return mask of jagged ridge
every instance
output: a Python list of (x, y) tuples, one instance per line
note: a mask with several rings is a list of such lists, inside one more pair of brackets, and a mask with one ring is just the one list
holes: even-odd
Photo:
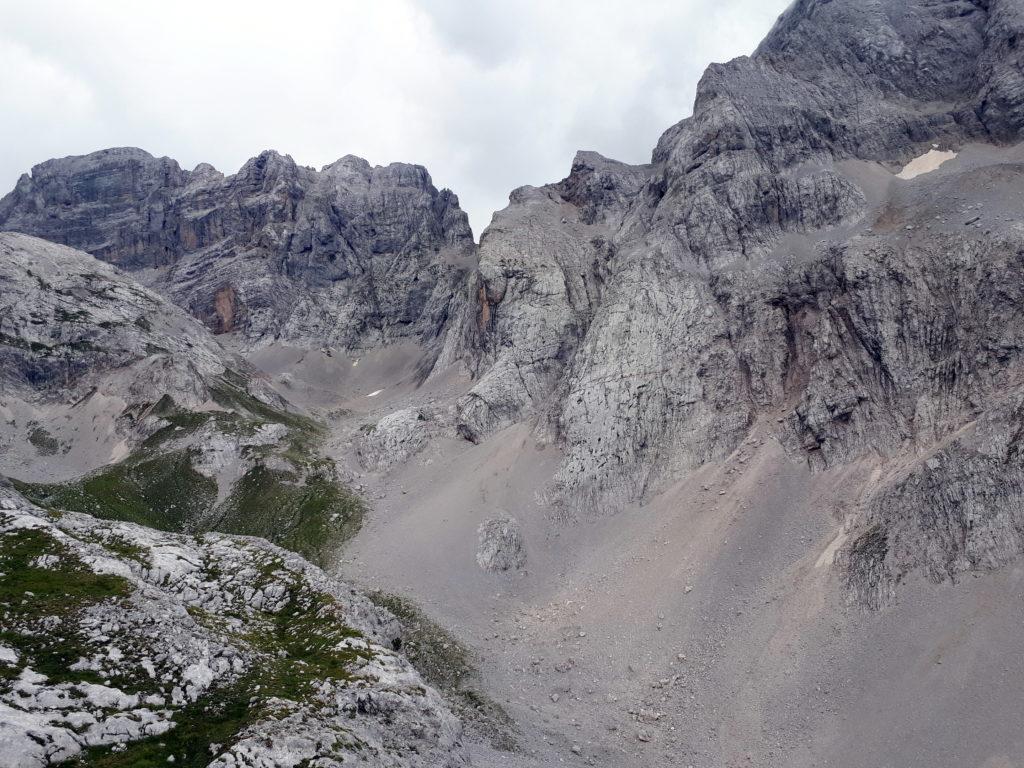
[(377, 167), (350, 155), (318, 171), (297, 165), (291, 158), (269, 150), (247, 162), (237, 174), (226, 177), (207, 164), (185, 172), (170, 158), (155, 158), (140, 149), (120, 148), (36, 165), (0, 203), (0, 228), (27, 233), (80, 249), (128, 270), (157, 269), (153, 284), (217, 332), (237, 331), (253, 343), (277, 338), (303, 344), (354, 347), (407, 336), (428, 341), (435, 339), (473, 243), (468, 221), (453, 192), (436, 190), (424, 167), (402, 164)]

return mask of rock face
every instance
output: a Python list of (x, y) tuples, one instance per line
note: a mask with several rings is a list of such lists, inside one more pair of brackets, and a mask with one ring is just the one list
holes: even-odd
[(86, 394), (113, 371), (132, 372), (120, 382), (125, 394), (147, 388), (174, 392), (181, 402), (196, 406), (209, 399), (205, 380), (224, 373), (229, 356), (201, 325), (156, 294), (83, 253), (31, 237), (0, 232), (0, 373), (6, 394), (14, 392), (56, 395), (73, 401)]
[[(540, 433), (566, 446), (560, 479), (577, 505), (589, 508), (641, 498), (680, 472), (730, 452), (758, 417), (784, 415), (787, 443), (825, 465), (871, 451), (891, 452), (909, 440), (933, 441), (969, 420), (979, 394), (1008, 379), (1017, 355), (1014, 272), (1020, 236), (1002, 202), (1019, 194), (1016, 159), (982, 162), (902, 184), (891, 173), (934, 146), (958, 148), (972, 141), (1006, 145), (1020, 139), (1024, 118), (1017, 38), (1024, 23), (1019, 2), (796, 2), (753, 56), (710, 68), (700, 83), (694, 115), (665, 132), (648, 166), (630, 167), (587, 153), (578, 154), (569, 177), (556, 185), (518, 190), (481, 239), (479, 270), (469, 291), (478, 304), (469, 332), (479, 383), (458, 403), (463, 432), (476, 440), (522, 418), (536, 419)], [(995, 309), (970, 320), (951, 314), (953, 306), (988, 306)], [(978, 220), (967, 210), (968, 190), (989, 203)], [(999, 165), (988, 192), (982, 181)]]
[[(647, 166), (630, 167), (587, 152), (578, 154), (568, 178), (555, 185), (517, 190), (481, 239), (478, 271), (468, 291), (477, 308), (464, 333), (479, 381), (458, 403), (459, 432), (476, 441), (518, 420), (532, 420), (540, 437), (562, 444), (566, 455), (558, 475), (567, 506), (583, 514), (642, 499), (693, 467), (730, 454), (757, 421), (770, 421), (792, 454), (822, 469), (869, 456), (891, 458), (952, 451), (936, 470), (918, 466), (909, 479), (891, 475), (878, 486), (849, 559), (852, 591), (877, 606), (909, 570), (920, 567), (938, 578), (1006, 562), (1021, 551), (1020, 522), (1011, 511), (1019, 484), (1014, 463), (992, 463), (985, 452), (1012, 443), (1011, 434), (990, 435), (991, 446), (958, 435), (966, 424), (979, 433), (1003, 423), (1001, 403), (1021, 379), (1020, 257), (1024, 243), (1014, 208), (1024, 192), (1020, 151), (1006, 149), (1022, 139), (1024, 84), (1018, 43), (1024, 27), (1020, 2), (858, 2), (801, 0), (789, 9), (754, 55), (709, 68), (698, 89), (694, 115), (666, 131)], [(938, 170), (906, 180), (894, 177), (901, 167), (935, 149), (965, 151)], [(978, 500), (991, 492), (999, 499), (993, 508)], [(989, 479), (973, 486), (969, 467)], [(932, 519), (938, 508), (948, 528)]]
[[(149, 435), (157, 424), (147, 416), (165, 396), (172, 398), (176, 407), (195, 411), (217, 408), (215, 392), (229, 377), (243, 394), (268, 407), (284, 407), (283, 399), (260, 380), (242, 359), (225, 350), (201, 324), (162, 297), (90, 255), (38, 239), (13, 233), (0, 233), (0, 404), (10, 427), (32, 410), (34, 424), (59, 436), (71, 452), (95, 453), (95, 467), (110, 459), (98, 452), (103, 446), (128, 448)], [(88, 421), (91, 435), (60, 435), (63, 426), (78, 426)], [(5, 428), (0, 437), (8, 446), (15, 435)]]
[(407, 336), (430, 343), (446, 319), (451, 296), (472, 255), (473, 243), (467, 220), (452, 192), (437, 190), (423, 167), (399, 164), (376, 168), (350, 155), (318, 171), (298, 166), (290, 157), (267, 151), (246, 163), (237, 174), (226, 177), (204, 164), (189, 173), (167, 158), (154, 158), (142, 150), (123, 148), (43, 163), (21, 178), (15, 190), (0, 202), (0, 228), (30, 234), (83, 250), (127, 270), (146, 269), (154, 285), (217, 332), (235, 331), (252, 344), (276, 339), (310, 345), (360, 347)]
[(478, 531), (479, 543), (477, 558), (478, 565), (485, 571), (502, 572), (524, 568), (526, 556), (519, 524), (514, 518), (506, 516), (486, 521), (481, 524)]
[[(226, 178), (204, 165), (190, 172), (134, 149), (45, 162), (0, 203), (0, 226), (75, 245), (127, 269), (141, 269), (153, 286), (218, 332), (231, 332), (252, 348), (276, 339), (302, 346), (368, 346), (400, 338), (417, 340), (426, 352), (423, 377), (439, 362), (463, 361), (476, 377), (474, 384), (429, 430), (408, 402), (357, 439), (363, 468), (383, 471), (421, 450), (438, 430), (479, 442), (512, 423), (530, 422), (537, 438), (563, 448), (555, 494), (571, 512), (592, 514), (645, 499), (694, 467), (729, 455), (758, 423), (769, 423), (792, 457), (825, 469), (864, 459), (920, 461), (924, 455), (954, 449), (966, 464), (980, 460), (961, 432), (985, 423), (1021, 379), (1022, 155), (1016, 148), (1024, 130), (1023, 11), (1019, 0), (797, 0), (752, 56), (708, 68), (699, 86), (693, 116), (666, 130), (647, 165), (631, 166), (581, 151), (560, 183), (518, 189), (481, 238), (475, 267), (470, 231), (453, 195), (435, 190), (423, 168), (401, 165), (378, 169), (350, 156), (318, 172), (267, 152)], [(922, 521), (885, 511), (906, 482), (887, 469), (864, 514), (868, 546), (848, 552), (853, 590), (876, 604), (902, 576), (894, 554), (909, 535), (929, 553), (899, 556), (937, 575), (1004, 561), (1018, 548), (1013, 515), (996, 516), (974, 545), (930, 542)], [(903, 167), (934, 150), (959, 155), (931, 173), (897, 175)], [(1012, 462), (997, 468), (1013, 488)]]
[(48, 515), (6, 487), (0, 487), (0, 560), (4, 573), (0, 604), (4, 635), (0, 650), (0, 764), (14, 768), (50, 765), (84, 753), (124, 767), (146, 762), (208, 764), (216, 768), (306, 765), (339, 766), (366, 759), (389, 768), (468, 766), (459, 723), (437, 695), (393, 648), (399, 646), (401, 629), (394, 617), (300, 558), (258, 540), (214, 535), (199, 539), (169, 535), (125, 523), (105, 523), (80, 514)]
[(1024, 434), (1024, 401), (1019, 391), (993, 398), (994, 402), (979, 418), (920, 462), (897, 474), (872, 497), (867, 513), (842, 556), (847, 584), (854, 599), (877, 608), (894, 601), (899, 583), (916, 569), (937, 582), (955, 580), (966, 572), (995, 570), (1016, 560), (1024, 550), (1024, 466), (1021, 456), (1021, 441)]

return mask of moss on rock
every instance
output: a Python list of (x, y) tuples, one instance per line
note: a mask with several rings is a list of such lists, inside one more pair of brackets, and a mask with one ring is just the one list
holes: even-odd
[[(0, 536), (0, 643), (13, 647), (28, 665), (54, 682), (87, 680), (88, 673), (70, 671), (71, 665), (87, 653), (87, 640), (76, 628), (76, 617), (86, 608), (102, 601), (122, 599), (132, 592), (130, 583), (118, 576), (96, 573), (84, 565), (78, 557), (47, 532), (35, 529), (18, 529)], [(0, 665), (0, 674), (13, 668)]]

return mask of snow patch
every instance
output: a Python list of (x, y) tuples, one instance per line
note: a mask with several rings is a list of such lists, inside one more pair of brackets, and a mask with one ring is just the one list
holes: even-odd
[(906, 165), (896, 176), (901, 179), (909, 180), (936, 170), (949, 161), (957, 157), (958, 153), (951, 151), (942, 151), (934, 148), (925, 154), (916, 158)]
[(819, 557), (815, 564), (815, 568), (820, 568), (826, 566), (831, 566), (834, 562), (836, 554), (840, 548), (846, 541), (848, 537), (846, 533), (841, 531), (828, 545)]

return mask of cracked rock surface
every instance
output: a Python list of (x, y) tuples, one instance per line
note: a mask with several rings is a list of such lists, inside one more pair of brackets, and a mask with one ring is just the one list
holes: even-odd
[(277, 339), (315, 346), (358, 347), (409, 336), (430, 343), (446, 320), (456, 285), (463, 275), (474, 246), (467, 219), (451, 191), (437, 191), (424, 167), (397, 163), (377, 168), (350, 155), (318, 171), (297, 165), (291, 158), (269, 150), (247, 162), (237, 174), (227, 177), (204, 164), (189, 172), (169, 158), (155, 158), (140, 149), (122, 148), (42, 163), (20, 179), (15, 190), (0, 202), (0, 228), (31, 234), (85, 251), (127, 270), (146, 270), (147, 280), (218, 333), (236, 331), (252, 345)]
[(477, 555), (477, 562), (484, 571), (500, 572), (522, 569), (526, 563), (526, 554), (523, 543), (521, 530), (518, 522), (514, 517), (506, 516), (486, 521), (478, 528), (479, 545)]
[(535, 423), (538, 436), (565, 447), (559, 477), (568, 504), (580, 509), (615, 508), (661, 489), (672, 478), (732, 452), (761, 414), (784, 412), (787, 442), (827, 466), (872, 452), (896, 453), (907, 441), (934, 440), (970, 420), (980, 393), (1011, 376), (1018, 344), (1014, 270), (1021, 237), (1013, 210), (1020, 193), (1016, 154), (987, 158), (968, 152), (946, 168), (905, 181), (893, 177), (902, 166), (937, 147), (958, 149), (974, 142), (1007, 146), (1020, 139), (1024, 119), (1017, 39), (1024, 25), (1018, 2), (795, 2), (753, 56), (710, 67), (699, 85), (694, 115), (666, 131), (647, 166), (627, 166), (587, 152), (578, 154), (565, 181), (516, 191), (480, 240), (480, 265), (468, 292), (477, 307), (463, 332), (479, 380), (457, 403), (461, 431), (476, 441), (523, 419)]
[(402, 629), (393, 616), (302, 559), (259, 540), (215, 535), (196, 538), (166, 534), (126, 523), (109, 523), (75, 513), (47, 514), (5, 486), (0, 489), (0, 561), (5, 576), (0, 599), (4, 641), (0, 653), (0, 764), (14, 768), (43, 766), (80, 755), (106, 756), (110, 764), (130, 766), (142, 759), (194, 760), (206, 753), (209, 766), (337, 766), (369, 760), (377, 766), (466, 766), (458, 721), (404, 659), (393, 651)]

